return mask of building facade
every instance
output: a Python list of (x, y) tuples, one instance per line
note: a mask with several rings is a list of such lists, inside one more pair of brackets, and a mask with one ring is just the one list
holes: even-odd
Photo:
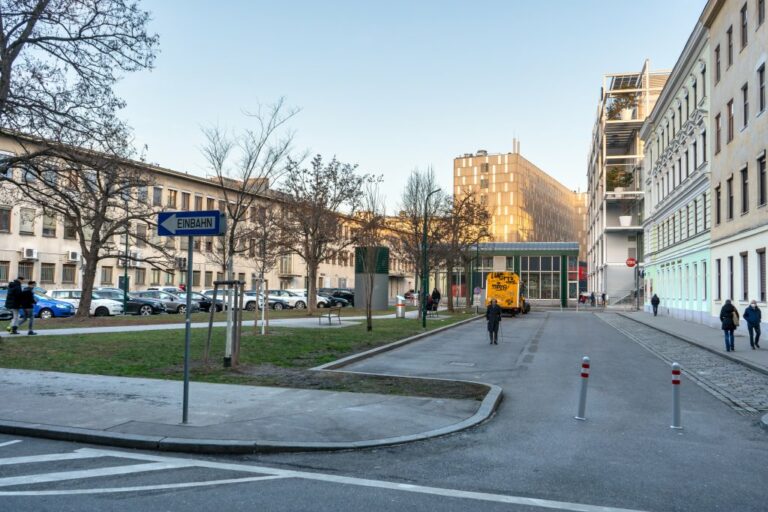
[(454, 197), (460, 198), (473, 193), (487, 208), (491, 216), (490, 232), (496, 242), (557, 242), (576, 241), (586, 245), (578, 238), (583, 234), (584, 210), (578, 206), (584, 197), (570, 190), (526, 159), (519, 152), (517, 141), (514, 145), (514, 152), (503, 154), (489, 154), (484, 150), (454, 158)]
[(653, 108), (669, 76), (669, 71), (650, 71), (650, 64), (647, 60), (639, 72), (610, 74), (604, 76), (592, 137), (588, 166), (588, 195), (587, 246), (588, 290), (597, 294), (605, 293), (609, 304), (634, 302), (637, 291), (635, 269), (627, 266), (627, 258), (635, 258), (641, 265), (644, 252), (643, 239), (643, 144), (640, 138), (640, 129)]
[(709, 282), (711, 269), (709, 248), (711, 223), (710, 200), (710, 125), (709, 50), (705, 26), (698, 22), (675, 66), (652, 112), (645, 122), (640, 133), (644, 154), (643, 166), (644, 204), (644, 258), (645, 310), (651, 310), (650, 299), (655, 293), (660, 299), (660, 313), (703, 323), (709, 322), (711, 293)]
[[(0, 195), (0, 283), (4, 284), (18, 276), (36, 280), (41, 287), (48, 289), (79, 288), (82, 282), (82, 261), (80, 244), (75, 235), (60, 218), (44, 216), (41, 207), (14, 198), (9, 188), (0, 181), (4, 193)], [(214, 280), (223, 280), (225, 276), (213, 237), (194, 238), (193, 275), (189, 284), (183, 269), (157, 268), (141, 260), (153, 256), (152, 250), (135, 237), (129, 237), (129, 251), (138, 260), (127, 262), (120, 258), (105, 259), (98, 264), (94, 287), (116, 287), (127, 270), (131, 290), (139, 290), (154, 286), (176, 286), (183, 284), (196, 291), (213, 287)], [(218, 184), (210, 179), (139, 162), (130, 162), (152, 177), (146, 199), (156, 211), (216, 210), (223, 207), (223, 194)], [(354, 248), (350, 247), (331, 260), (320, 263), (317, 288), (354, 288)], [(306, 264), (294, 254), (281, 257), (277, 266), (265, 276), (270, 288), (307, 288)], [(235, 256), (234, 276), (255, 290), (258, 283), (257, 266), (253, 260), (256, 243), (248, 243), (248, 250)], [(413, 287), (411, 271), (403, 260), (391, 258), (389, 292), (392, 297)], [(166, 237), (165, 247), (180, 258), (187, 258), (188, 237)], [(0, 135), (0, 152), (7, 154), (20, 154), (22, 149), (12, 138)], [(258, 197), (245, 222), (253, 222), (258, 207), (275, 200), (270, 193)], [(149, 224), (137, 222), (131, 229), (151, 232), (154, 228)], [(122, 249), (126, 241), (121, 236), (113, 242)], [(342, 221), (342, 228), (349, 234), (352, 227)], [(9, 172), (22, 172), (12, 168)]]
[(768, 185), (766, 181), (766, 150), (768, 146), (768, 114), (766, 106), (766, 62), (768, 58), (768, 27), (766, 21), (764, 0), (709, 0), (701, 18), (708, 31), (709, 43), (712, 125), (711, 195), (712, 199), (711, 260), (712, 315), (715, 322), (725, 299), (732, 299), (738, 310), (743, 311), (751, 299), (757, 300), (762, 306), (766, 306), (766, 248), (768, 244)]

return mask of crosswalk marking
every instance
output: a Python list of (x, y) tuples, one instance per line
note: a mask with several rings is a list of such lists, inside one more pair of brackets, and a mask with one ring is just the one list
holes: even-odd
[(43, 462), (49, 462), (82, 459), (98, 457), (102, 457), (105, 455), (100, 455), (76, 452), (71, 452), (67, 453), (59, 453), (31, 456), (26, 456), (7, 458), (0, 458), (0, 465), (8, 465)]
[(21, 443), (21, 440), (11, 440), (13, 441), (3, 442), (5, 443), (0, 443), (0, 447), (3, 447), (19, 443)]
[(27, 475), (15, 477), (0, 478), (0, 487), (19, 485), (25, 485), (68, 480), (79, 480), (89, 478), (108, 476), (122, 475), (134, 473), (172, 469), (192, 466), (195, 464), (185, 464), (178, 462), (158, 462), (156, 463), (147, 463), (134, 465), (100, 468), (96, 469), (72, 471)]

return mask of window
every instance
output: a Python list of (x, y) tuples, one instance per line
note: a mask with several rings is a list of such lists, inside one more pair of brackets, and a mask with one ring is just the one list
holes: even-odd
[(728, 67), (730, 68), (733, 63), (733, 28), (734, 27), (730, 26), (727, 31), (728, 54)]
[(729, 143), (733, 140), (734, 136), (734, 113), (733, 98), (727, 104), (727, 113), (728, 117), (727, 122), (727, 142)]
[(690, 174), (689, 156), (689, 152), (687, 150), (685, 153), (685, 177), (688, 178)]
[(175, 190), (168, 190), (167, 196), (166, 199), (166, 205), (167, 207), (172, 209), (176, 209), (177, 205), (177, 198), (178, 192)]
[(161, 270), (157, 269), (153, 269), (152, 268), (151, 273), (150, 285), (158, 285), (160, 284), (161, 274)]
[(245, 273), (238, 273), (238, 277), (237, 277), (240, 282), (245, 282)]
[(758, 205), (765, 205), (768, 199), (766, 179), (766, 156), (764, 152), (763, 155), (757, 162), (758, 190)]
[(742, 7), (740, 12), (741, 40), (741, 48), (743, 49), (747, 46), (748, 40), (748, 29), (747, 6), (746, 2)]
[(174, 272), (165, 272), (165, 284), (168, 285), (173, 285), (174, 283)]
[(682, 162), (681, 158), (678, 158), (677, 162), (678, 174), (678, 184), (682, 183), (683, 178), (682, 173)]
[(19, 218), (19, 234), (25, 234), (30, 235), (34, 234), (34, 228), (35, 210), (28, 208), (21, 208)]
[(693, 203), (693, 232), (694, 234), (698, 233), (698, 199), (695, 199)]
[[(707, 134), (705, 130), (704, 130), (701, 137), (702, 143), (702, 162), (705, 163), (707, 162)], [(694, 153), (694, 167), (697, 168), (698, 166), (696, 153)], [(694, 142), (694, 149), (696, 146), (696, 142)]]
[(55, 216), (45, 215), (43, 217), (43, 226), (42, 235), (45, 237), (56, 237), (56, 231), (57, 221)]
[(76, 239), (76, 227), (74, 223), (69, 218), (65, 217), (64, 220), (64, 224), (63, 237), (66, 239)]
[(143, 247), (146, 245), (147, 235), (147, 225), (142, 223), (136, 223), (136, 235), (135, 239), (136, 247)]
[(43, 283), (54, 283), (55, 279), (55, 263), (41, 263), (41, 267), (40, 280)]
[[(11, 209), (8, 207), (0, 207), (0, 232), (9, 233), (10, 231), (10, 227)], [(2, 279), (0, 281), (4, 282), (8, 280)]]
[(193, 273), (192, 286), (197, 287), (201, 286), (200, 285), (201, 276), (201, 272), (199, 271), (193, 271)]
[(190, 207), (190, 193), (186, 192), (182, 192), (181, 197), (181, 210), (188, 211)]
[(718, 154), (721, 150), (721, 128), (722, 130), (721, 121), (721, 115), (717, 114), (715, 118), (716, 139), (715, 142), (715, 154)]
[(741, 213), (743, 214), (748, 212), (749, 208), (748, 200), (749, 196), (748, 181), (748, 168), (746, 167), (740, 171), (741, 177)]
[(204, 277), (204, 285), (207, 289), (208, 288), (213, 286), (213, 272), (211, 271), (206, 271)]
[(136, 268), (135, 271), (135, 285), (145, 285), (146, 279), (146, 269), (142, 268)]
[(740, 253), (742, 276), (742, 288), (741, 301), (748, 301), (748, 253), (744, 252)]
[(689, 95), (687, 91), (686, 90), (684, 97), (686, 108), (686, 120), (690, 118), (690, 110)]
[(703, 286), (702, 289), (702, 300), (707, 300), (707, 288), (708, 290), (707, 283), (707, 263), (704, 261), (702, 261)]
[(62, 283), (67, 284), (74, 284), (76, 277), (76, 265), (72, 264), (63, 264), (62, 267)]
[(10, 261), (0, 261), (0, 282), (5, 283), (10, 282), (9, 274), (10, 266)]
[(720, 49), (720, 45), (717, 45), (714, 51), (715, 59), (715, 84), (718, 84), (721, 78), (721, 60), (720, 56), (721, 52)]
[(765, 111), (766, 106), (765, 91), (765, 64), (763, 64), (758, 70), (758, 111), (761, 112)]
[(746, 83), (741, 88), (742, 92), (743, 114), (743, 123), (742, 127), (746, 128), (748, 124), (749, 110), (749, 103), (748, 99), (749, 97), (748, 88), (748, 84)]
[(147, 203), (148, 195), (148, 190), (146, 186), (141, 186), (137, 187), (137, 201), (143, 204)]
[(728, 258), (728, 282), (729, 286), (727, 291), (728, 293), (728, 298), (734, 299), (734, 259), (731, 255)]
[(175, 237), (171, 236), (166, 236), (165, 239), (164, 247), (168, 249), (175, 249), (176, 246)]
[(206, 210), (212, 211), (216, 209), (215, 206), (215, 199), (213, 198), (208, 197), (206, 202), (207, 204)]
[(703, 99), (706, 95), (706, 86), (707, 82), (706, 77), (706, 67), (702, 65), (701, 71), (702, 83), (702, 97)]
[(26, 279), (29, 280), (33, 279), (34, 262), (20, 262), (18, 265), (18, 271), (17, 275)]
[(758, 26), (762, 25), (764, 23), (765, 19), (765, 0), (757, 0), (757, 10)]
[(721, 188), (719, 185), (715, 190), (716, 201), (715, 204), (715, 222), (718, 226), (721, 222)]
[(202, 211), (203, 207), (203, 200), (202, 196), (196, 195), (194, 198), (194, 210), (197, 211)]
[(113, 284), (113, 267), (109, 266), (101, 266), (101, 284)]
[(152, 205), (155, 206), (162, 206), (162, 187), (153, 187), (153, 196)]
[(716, 266), (716, 300), (722, 300), (722, 290), (721, 267), (721, 262), (720, 258), (715, 260)]
[(760, 302), (766, 302), (766, 252), (765, 248), (757, 250), (758, 270), (758, 288), (759, 298)]
[(733, 177), (731, 177), (726, 181), (727, 187), (726, 191), (727, 211), (727, 219), (732, 221), (734, 213), (734, 207), (733, 184)]

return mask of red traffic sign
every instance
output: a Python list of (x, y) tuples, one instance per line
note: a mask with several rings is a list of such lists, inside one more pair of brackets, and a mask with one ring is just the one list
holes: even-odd
[(626, 265), (631, 268), (636, 266), (637, 265), (637, 261), (635, 258), (631, 257), (629, 257), (626, 261)]

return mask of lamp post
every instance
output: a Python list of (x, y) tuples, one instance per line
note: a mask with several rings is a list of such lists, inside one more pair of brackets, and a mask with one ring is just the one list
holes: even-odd
[(422, 274), (422, 327), (426, 329), (427, 303), (428, 271), (427, 248), (428, 206), (429, 208), (429, 201), (432, 195), (440, 191), (440, 189), (435, 189), (428, 194), (425, 199), (423, 235), (422, 242), (423, 265)]
[[(124, 265), (123, 298), (123, 314), (127, 314), (128, 285), (128, 261), (129, 241), (130, 223), (126, 222), (125, 242)], [(128, 202), (127, 197), (125, 203), (125, 207), (126, 215), (128, 212)]]

